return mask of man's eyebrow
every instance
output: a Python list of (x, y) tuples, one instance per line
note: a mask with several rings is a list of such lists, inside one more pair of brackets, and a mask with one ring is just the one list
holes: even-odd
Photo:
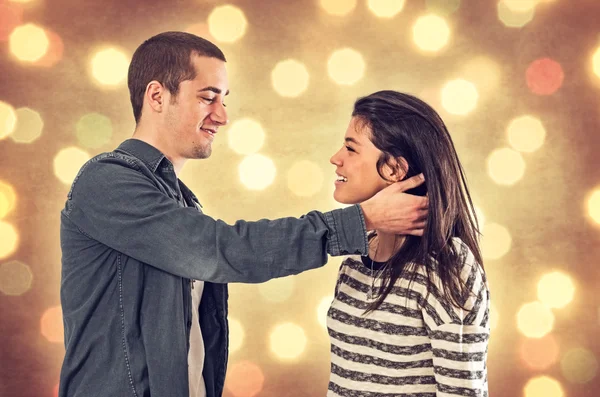
[[(207, 86), (207, 87), (197, 90), (197, 94), (198, 94), (205, 91), (209, 91), (213, 92), (217, 94), (221, 94), (222, 92), (222, 90), (218, 88), (211, 86)], [(224, 95), (226, 96), (229, 94), (229, 90), (228, 89)]]
[(351, 137), (346, 137), (345, 140), (345, 142), (350, 142), (355, 144), (359, 146), (361, 146), (361, 145), (358, 141)]

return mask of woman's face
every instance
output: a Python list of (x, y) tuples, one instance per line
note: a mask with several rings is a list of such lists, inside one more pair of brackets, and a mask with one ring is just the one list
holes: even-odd
[(341, 149), (331, 157), (330, 162), (335, 165), (338, 178), (335, 183), (334, 199), (340, 203), (349, 204), (355, 204), (365, 201), (390, 184), (380, 176), (377, 170), (377, 162), (382, 152), (374, 146), (370, 139), (371, 133), (370, 128), (366, 126), (358, 118), (352, 117), (344, 138), (344, 143)]

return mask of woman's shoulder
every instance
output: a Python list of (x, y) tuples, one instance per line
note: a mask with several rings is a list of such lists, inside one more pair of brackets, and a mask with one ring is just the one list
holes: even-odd
[[(476, 259), (471, 249), (460, 238), (454, 237), (450, 242), (453, 246), (453, 250), (457, 256), (457, 260), (460, 271), (460, 277), (469, 289), (478, 288), (483, 284), (487, 287), (487, 281), (483, 267)], [(428, 266), (421, 264), (416, 264), (414, 270), (421, 277), (429, 278), (437, 288), (443, 289), (441, 280), (439, 277), (438, 266), (434, 259)]]
[(482, 265), (476, 259), (472, 251), (465, 242), (463, 242), (460, 238), (454, 237), (452, 240), (452, 244), (453, 244), (458, 255), (458, 260), (462, 267), (461, 272), (461, 278), (466, 281), (475, 277), (483, 279), (485, 282), (485, 273)]

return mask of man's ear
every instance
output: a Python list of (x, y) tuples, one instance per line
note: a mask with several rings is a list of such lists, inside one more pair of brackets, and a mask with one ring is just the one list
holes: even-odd
[(403, 180), (408, 170), (408, 162), (402, 157), (397, 158), (391, 158), (383, 167), (383, 173), (389, 184)]
[(168, 96), (168, 92), (165, 88), (160, 82), (154, 80), (147, 84), (144, 100), (145, 100), (153, 111), (159, 113), (163, 111), (163, 108), (166, 101), (166, 96)]

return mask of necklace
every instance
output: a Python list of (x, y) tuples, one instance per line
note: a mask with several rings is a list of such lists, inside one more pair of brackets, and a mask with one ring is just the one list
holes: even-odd
[[(367, 300), (374, 300), (378, 297), (375, 293), (375, 283), (386, 270), (387, 268), (387, 260), (382, 267), (378, 269), (375, 275), (374, 266), (374, 260), (368, 257), (370, 264), (370, 268), (371, 284), (370, 288), (367, 292)], [(373, 238), (377, 237), (377, 245), (375, 248), (374, 258), (376, 259), (380, 241), (377, 235)], [(394, 251), (396, 247), (397, 234), (394, 238)]]
[[(375, 282), (383, 272), (383, 268), (379, 269), (376, 276), (374, 276), (374, 266), (373, 266), (375, 261), (369, 257), (368, 256), (370, 263), (370, 268), (371, 284), (370, 288), (367, 292), (367, 300), (374, 300), (375, 298)], [(379, 246), (379, 238), (377, 238), (377, 246), (375, 247), (375, 251), (374, 256), (376, 259)]]

